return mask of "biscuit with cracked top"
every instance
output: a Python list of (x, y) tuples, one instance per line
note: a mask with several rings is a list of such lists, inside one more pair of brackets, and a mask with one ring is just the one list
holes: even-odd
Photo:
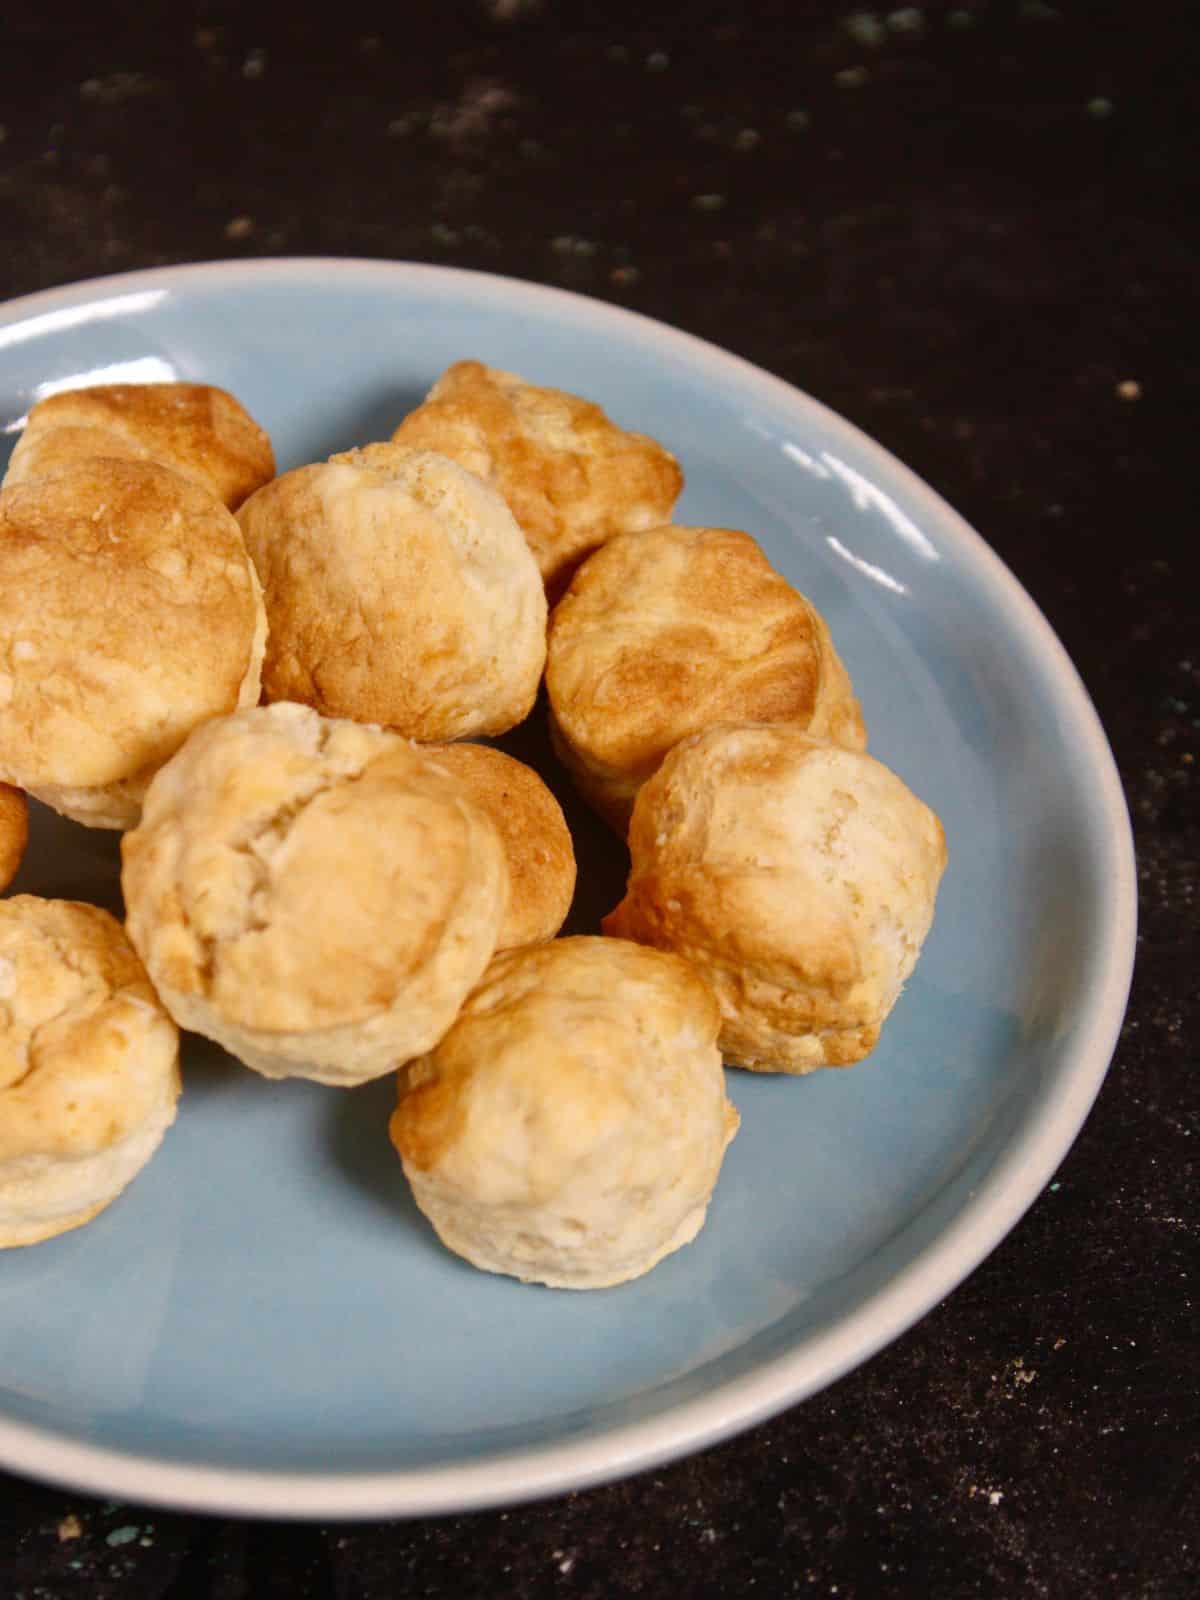
[(208, 1036), (265, 1077), (299, 1077), (347, 1087), (390, 1071), (437, 1043), (493, 954), (507, 904), (508, 876), (503, 846), (489, 819), (419, 746), (377, 727), (324, 718), (306, 706), (282, 703), (243, 711), (208, 723), (158, 772), (147, 792), (141, 825), (122, 839), (122, 880), (129, 934), (169, 1012), (181, 1026)]

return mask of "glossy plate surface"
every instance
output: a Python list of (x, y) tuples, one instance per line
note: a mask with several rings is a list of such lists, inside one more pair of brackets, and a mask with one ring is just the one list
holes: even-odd
[[(1069, 1147), (1106, 1070), (1126, 999), (1134, 939), (1134, 882), (1128, 821), (1109, 750), (1080, 682), (1039, 612), (983, 542), (933, 493), (866, 437), (800, 393), (714, 348), (630, 314), (554, 290), (433, 267), (314, 260), (169, 269), (53, 291), (0, 309), (0, 418), (11, 442), (35, 397), (84, 382), (181, 378), (228, 386), (272, 433), (283, 469), (388, 433), (451, 360), (471, 356), (583, 394), (674, 449), (688, 477), (677, 520), (746, 528), (825, 615), (863, 703), (873, 750), (942, 815), (951, 853), (933, 934), (872, 1059), (855, 1069), (796, 1080), (728, 1074), (743, 1119), (699, 1240), (627, 1287), (578, 1295), (480, 1274), (443, 1251), (414, 1208), (386, 1137), (389, 1082), (348, 1093), (260, 1080), (210, 1048), (190, 1043), (179, 1119), (150, 1168), (93, 1224), (45, 1245), (0, 1254), (0, 1461), (14, 1470), (132, 1499), (246, 1513), (317, 1516), (415, 1514), (518, 1500), (620, 1475), (705, 1445), (812, 1393), (881, 1347), (955, 1286), (1020, 1217)], [(20, 888), (117, 904), (115, 842), (39, 812)], [(584, 810), (571, 806), (584, 879), (572, 926), (583, 932), (620, 897), (624, 860)], [(536, 722), (506, 747), (545, 762)]]

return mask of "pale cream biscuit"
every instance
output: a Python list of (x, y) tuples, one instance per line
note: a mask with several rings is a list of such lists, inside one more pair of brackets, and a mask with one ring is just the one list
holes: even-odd
[(545, 658), (546, 605), (535, 565), (508, 508), (496, 492), (445, 456), (378, 443), (285, 474), (250, 498), (238, 517), (264, 588), (270, 631), (263, 676), (266, 699), (302, 701), (325, 714), (381, 724), (424, 742), (500, 733), (526, 718), (533, 704)]
[(672, 751), (638, 794), (630, 830), (631, 871), (625, 899), (603, 922), (605, 932), (674, 951), (693, 961), (713, 988), (722, 1012), (721, 1046), (728, 1060), (755, 1070), (804, 1073), (817, 1067), (850, 1065), (870, 1052), (928, 933), (947, 852), (937, 816), (882, 764), (865, 754), (818, 740), (792, 726), (722, 725), (686, 739)]
[(698, 1234), (738, 1115), (726, 1097), (717, 1039), (719, 1018), (713, 999), (697, 973), (682, 960), (615, 939), (569, 938), (498, 955), (439, 1046), (403, 1071), (390, 1131), (419, 1206), (448, 1248), (484, 1269), (562, 1288), (601, 1288), (639, 1276)]
[(447, 368), (424, 402), (401, 423), (392, 436), (396, 441), (445, 453), (496, 487), (508, 503), (534, 554), (552, 602), (562, 590), (575, 567), (591, 551), (619, 532), (649, 528), (667, 521), (684, 482), (676, 459), (652, 438), (620, 429), (597, 405), (558, 389), (536, 386), (511, 373), (488, 367), (477, 361), (460, 361)]
[(18, 895), (0, 902), (0, 1248), (36, 1243), (83, 1224), (114, 1200), (151, 1158), (173, 1120), (180, 1091), (178, 1031), (162, 1007), (120, 925), (107, 912), (88, 904)]
[(6, 888), (15, 876), (21, 864), (28, 838), (28, 805), (25, 795), (18, 789), (0, 782), (0, 891)]
[(250, 493), (275, 476), (274, 454), (268, 436), (231, 393), (200, 383), (98, 385), (54, 394), (33, 405), (4, 479), (5, 487), (31, 481), (94, 456), (153, 462), (170, 468), (235, 510)]
[(205, 724), (155, 776), (147, 792), (141, 825), (121, 841), (128, 932), (168, 1010), (179, 1024), (213, 1039), (261, 1074), (351, 1086), (386, 1072), (435, 1045), (492, 956), (507, 904), (508, 880), (504, 851), (496, 830), (459, 785), (411, 742), (379, 728), (323, 718), (306, 706), (285, 703), (243, 711)]
[(91, 827), (124, 828), (136, 822), (148, 778), (199, 722), (257, 700), (267, 621), (256, 576), (234, 517), (208, 493), (157, 464), (95, 458), (0, 493), (0, 777)]
[(866, 744), (860, 708), (824, 621), (812, 604), (776, 571), (751, 536), (736, 530), (672, 525), (612, 539), (583, 564), (551, 615), (546, 674), (554, 747), (583, 796), (620, 833), (625, 834), (637, 790), (678, 740), (720, 721), (786, 722), (855, 749)]
[(560, 805), (535, 770), (493, 747), (463, 742), (428, 748), (428, 754), (463, 785), (473, 802), (489, 816), (505, 847), (510, 883), (508, 909), (498, 937), (498, 951), (549, 940), (558, 933), (570, 908), (575, 889), (576, 865), (571, 837)]

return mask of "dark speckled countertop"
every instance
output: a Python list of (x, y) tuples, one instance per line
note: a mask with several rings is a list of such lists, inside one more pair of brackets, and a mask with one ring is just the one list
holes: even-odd
[(1043, 607), (1077, 663), (1115, 746), (1137, 834), (1142, 898), (1139, 970), (1116, 1059), (1092, 1116), (1054, 1181), (1010, 1237), (953, 1296), (899, 1341), (826, 1392), (730, 1443), (636, 1480), (502, 1513), (347, 1526), (253, 1524), (153, 1512), (5, 1477), (0, 1501), (0, 1595), (3, 1599), (388, 1600), (403, 1596), (980, 1596), (1184, 1600), (1200, 1592), (1200, 1342), (1197, 1335), (1197, 883), (1200, 870), (1200, 656), (1194, 535), (1200, 261), (1193, 75), (1200, 33), (1192, 5), (977, 0), (885, 10), (764, 0), (670, 6), (479, 0), (271, 15), (257, 4), (7, 3), (0, 24), (0, 295), (163, 262), (263, 254), (348, 254), (454, 263), (574, 288), (660, 317), (756, 361), (845, 413), (928, 479), (985, 535)]

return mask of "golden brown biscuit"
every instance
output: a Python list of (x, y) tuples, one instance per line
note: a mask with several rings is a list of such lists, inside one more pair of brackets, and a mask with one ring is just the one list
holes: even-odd
[(270, 630), (263, 677), (266, 699), (302, 701), (326, 714), (381, 724), (424, 742), (503, 732), (529, 715), (544, 663), (546, 607), (537, 571), (510, 512), (496, 492), (444, 456), (380, 443), (284, 474), (247, 501), (238, 517), (264, 587)]
[(700, 527), (667, 526), (611, 540), (579, 569), (550, 619), (546, 676), (554, 746), (584, 797), (619, 832), (625, 834), (636, 793), (670, 748), (687, 735), (722, 721), (788, 722), (854, 749), (865, 746), (865, 728), (848, 676), (817, 610), (773, 568), (754, 540), (741, 531)]
[(20, 866), (28, 838), (28, 805), (25, 795), (18, 789), (0, 782), (0, 892), (10, 884)]
[(559, 803), (534, 770), (519, 761), (489, 746), (465, 742), (428, 748), (428, 755), (463, 784), (473, 802), (489, 816), (506, 850), (510, 884), (508, 909), (498, 937), (498, 951), (549, 940), (558, 933), (570, 909), (576, 881), (576, 865), (571, 837)]
[(698, 1234), (738, 1115), (727, 1099), (716, 1039), (719, 1017), (706, 985), (684, 961), (617, 940), (572, 937), (499, 955), (438, 1047), (402, 1072), (390, 1132), (419, 1205), (447, 1247), (483, 1269), (563, 1288), (600, 1288), (638, 1277)]
[(439, 451), (495, 486), (507, 502), (533, 551), (551, 601), (561, 592), (575, 567), (588, 553), (619, 532), (650, 528), (668, 520), (684, 481), (676, 459), (653, 439), (618, 428), (598, 406), (561, 390), (535, 386), (514, 375), (470, 360), (450, 365), (420, 407), (403, 420), (392, 437), (399, 443)]
[(56, 809), (92, 826), (122, 828), (135, 822), (148, 778), (200, 721), (257, 701), (266, 622), (257, 580), (234, 517), (208, 493), (158, 464), (97, 458), (0, 492), (0, 780), (13, 782)]
[(119, 924), (108, 913), (88, 904), (18, 895), (0, 902), (0, 1248), (32, 1244), (83, 1224), (110, 1203), (148, 1162), (174, 1118), (180, 1086), (177, 1030), (164, 1011)]
[(141, 825), (121, 841), (127, 929), (168, 1010), (179, 1024), (213, 1039), (267, 1077), (299, 1076), (349, 1086), (385, 1073), (437, 1043), (492, 956), (507, 903), (508, 881), (503, 846), (489, 820), (417, 745), (378, 728), (323, 718), (307, 707), (283, 703), (210, 721), (160, 770), (147, 791)]
[(270, 438), (233, 396), (221, 389), (198, 383), (101, 385), (53, 394), (33, 406), (3, 482), (5, 487), (24, 483), (93, 457), (154, 462), (178, 472), (190, 482), (208, 490), (232, 510), (276, 473)]
[(675, 951), (693, 961), (711, 985), (722, 1011), (721, 1047), (729, 1060), (754, 1070), (804, 1073), (821, 1066), (848, 1066), (868, 1053), (915, 962), (931, 922), (947, 851), (939, 819), (891, 771), (867, 755), (818, 740), (791, 725), (720, 725), (677, 745), (637, 796), (630, 832), (631, 869), (626, 897), (602, 923), (606, 932)]

